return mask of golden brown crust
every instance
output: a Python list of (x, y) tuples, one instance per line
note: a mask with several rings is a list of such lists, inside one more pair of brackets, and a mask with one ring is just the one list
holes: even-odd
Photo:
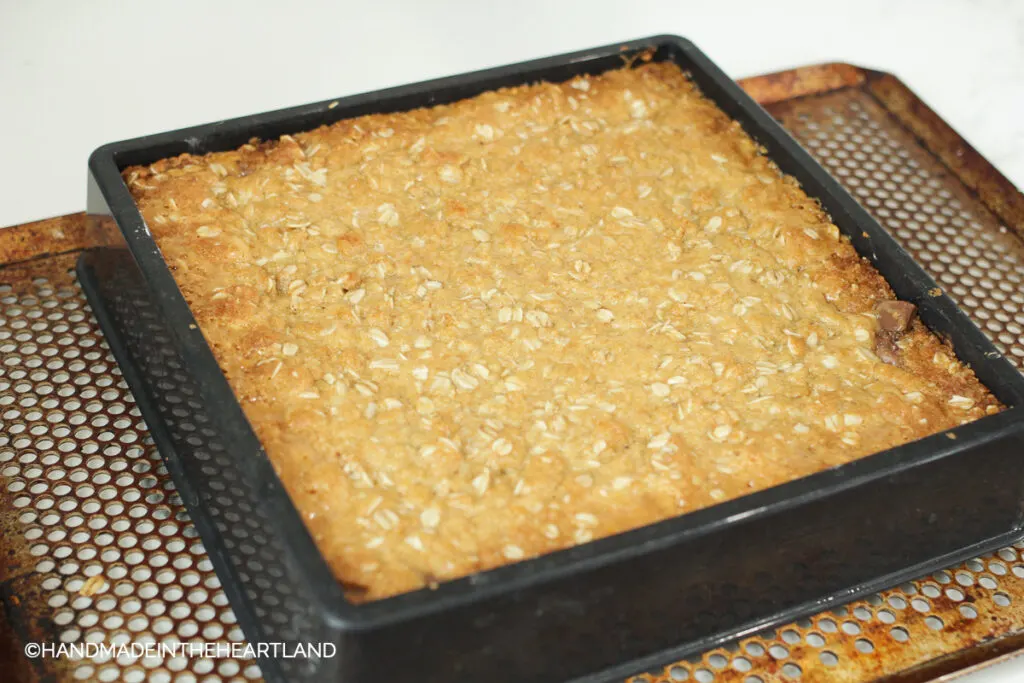
[(491, 92), (451, 105), (344, 121), (317, 130), (202, 157), (187, 155), (125, 170), (125, 178), (248, 417), (336, 575), (357, 599), (375, 599), (630, 529), (801, 476), (973, 420), (1002, 407), (941, 342), (917, 321), (899, 340), (898, 365), (883, 364), (873, 352), (877, 302), (893, 297), (884, 281), (791, 178), (782, 177), (751, 140), (670, 64), (649, 64), (563, 84), (539, 84)]

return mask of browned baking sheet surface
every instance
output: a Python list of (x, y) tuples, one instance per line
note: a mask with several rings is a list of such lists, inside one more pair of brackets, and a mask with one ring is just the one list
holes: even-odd
[[(203, 548), (70, 271), (77, 251), (103, 239), (86, 231), (81, 213), (0, 231), (0, 550), (6, 560), (0, 564), (0, 670), (21, 680), (91, 680), (108, 674), (111, 680), (259, 680), (259, 669), (247, 661), (64, 662), (24, 659), (24, 643), (90, 637), (110, 643), (118, 633), (136, 643), (145, 637), (237, 641), (243, 639)], [(1024, 197), (894, 77), (836, 63), (743, 80), (742, 85), (774, 114), (938, 280), (1019, 368), (1024, 363)], [(764, 683), (777, 681), (924, 682), (1010, 655), (1024, 644), (1024, 542), (898, 588), (629, 680)]]

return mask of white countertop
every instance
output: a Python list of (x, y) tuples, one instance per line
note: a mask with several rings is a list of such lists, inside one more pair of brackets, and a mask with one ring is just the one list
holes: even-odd
[[(86, 160), (90, 152), (104, 142), (658, 33), (676, 33), (690, 38), (734, 78), (816, 62), (845, 61), (896, 73), (1018, 186), (1024, 186), (1024, 3), (1012, 0), (923, 2), (872, 0), (853, 2), (802, 2), (794, 0), (736, 2), (628, 0), (473, 2), (385, 2), (381, 0), (290, 3), (255, 0), (216, 3), (200, 0), (119, 3), (103, 1), (0, 0), (0, 146), (7, 160), (0, 165), (0, 226), (83, 210), (85, 199)], [(1018, 660), (960, 680), (964, 683), (1007, 683), (1024, 679), (1024, 661)]]

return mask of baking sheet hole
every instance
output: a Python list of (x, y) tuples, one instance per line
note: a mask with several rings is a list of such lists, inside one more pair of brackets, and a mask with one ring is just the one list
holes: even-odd
[(871, 654), (874, 650), (874, 646), (872, 642), (868, 639), (864, 638), (860, 638), (855, 641), (855, 646), (858, 651), (865, 654)]
[(819, 658), (823, 665), (827, 667), (835, 667), (838, 663), (838, 656), (834, 653), (830, 651), (824, 651), (819, 654)]
[(929, 616), (925, 618), (925, 623), (930, 629), (935, 630), (940, 630), (944, 627), (944, 623), (939, 617), (935, 616)]
[(233, 660), (224, 660), (217, 668), (218, 672), (221, 676), (232, 677), (238, 674), (240, 668), (237, 662)]
[(194, 672), (200, 674), (206, 674), (212, 671), (214, 667), (214, 661), (207, 659), (199, 659), (194, 661), (192, 667)]
[(711, 671), (707, 669), (702, 668), (697, 670), (694, 674), (694, 679), (699, 683), (712, 683), (715, 679), (715, 675)]
[(905, 628), (897, 626), (891, 629), (890, 632), (891, 637), (898, 642), (903, 643), (909, 641), (910, 638), (909, 633)]
[(764, 656), (765, 652), (765, 648), (760, 643), (752, 641), (753, 642), (749, 642), (745, 645), (745, 649), (747, 653), (755, 657), (760, 657)]
[(743, 673), (750, 671), (753, 666), (751, 661), (745, 657), (739, 656), (732, 661), (732, 668), (738, 672)]
[(971, 605), (965, 604), (959, 606), (959, 611), (962, 616), (967, 619), (973, 619), (977, 617), (978, 613), (976, 609)]
[(782, 669), (781, 669), (783, 676), (792, 679), (799, 679), (802, 675), (802, 670), (796, 663), (788, 663), (783, 665)]
[(792, 629), (786, 629), (781, 633), (781, 637), (784, 642), (790, 645), (796, 644), (800, 642), (801, 640), (800, 634), (796, 631)]
[(827, 618), (823, 618), (818, 621), (818, 628), (822, 631), (828, 633), (835, 633), (837, 630), (837, 626), (835, 622), (831, 619)]
[(995, 589), (998, 585), (996, 581), (992, 578), (988, 576), (983, 576), (978, 579), (978, 584), (982, 587), (991, 590)]
[(824, 637), (817, 633), (814, 632), (807, 634), (806, 639), (807, 643), (813, 647), (823, 647), (826, 641), (825, 641)]
[(110, 683), (119, 679), (121, 673), (118, 667), (114, 666), (106, 666), (100, 670), (97, 679), (103, 683)]
[[(669, 678), (673, 681), (687, 681), (690, 677), (689, 671), (685, 668), (677, 665), (671, 667), (669, 670)], [(637, 681), (642, 679), (633, 679)]]
[(910, 602), (913, 609), (921, 613), (925, 613), (930, 611), (931, 607), (927, 600), (920, 598), (915, 598)]
[(768, 648), (768, 652), (774, 659), (779, 660), (783, 659), (789, 656), (789, 650), (783, 646), (778, 644), (774, 644)]
[(190, 638), (196, 635), (199, 631), (198, 623), (189, 620), (179, 624), (177, 631), (182, 638)]
[(1002, 607), (1005, 607), (1011, 605), (1011, 598), (1007, 593), (999, 592), (993, 595), (993, 599), (996, 604)]
[(708, 659), (708, 663), (712, 668), (720, 670), (725, 668), (728, 664), (728, 660), (725, 656), (716, 653), (709, 656)]
[(861, 629), (860, 625), (855, 622), (851, 621), (847, 621), (842, 624), (842, 631), (848, 635), (857, 635), (861, 633)]

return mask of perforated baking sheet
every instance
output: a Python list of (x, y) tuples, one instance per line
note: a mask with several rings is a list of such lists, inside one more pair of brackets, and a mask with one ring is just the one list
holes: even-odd
[[(0, 553), (0, 595), (5, 609), (0, 617), (0, 670), (17, 680), (186, 681), (260, 680), (259, 667), (245, 659), (168, 658), (103, 660), (27, 659), (22, 650), (30, 642), (240, 642), (244, 640), (212, 567), (71, 272), (78, 250), (102, 237), (86, 233), (81, 214), (0, 232), (0, 317)], [(1024, 224), (1024, 203), (1019, 193), (892, 77), (843, 65), (824, 65), (748, 80), (743, 84), (773, 112), (938, 279), (1018, 367), (1024, 368), (1024, 247), (1018, 234)], [(924, 681), (1007, 654), (1024, 644), (1024, 543), (864, 600), (629, 679), (638, 682), (868, 681), (891, 676), (903, 681)]]

